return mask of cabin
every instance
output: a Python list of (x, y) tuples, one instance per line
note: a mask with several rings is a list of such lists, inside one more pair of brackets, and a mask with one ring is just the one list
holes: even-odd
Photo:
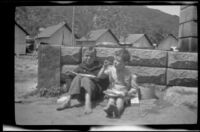
[(16, 22), (15, 23), (15, 54), (18, 55), (26, 54), (26, 37), (30, 34)]
[(97, 30), (93, 30), (89, 32), (86, 36), (84, 36), (80, 39), (76, 40), (76, 44), (82, 46), (118, 46), (119, 41), (118, 39), (113, 33), (110, 29), (101, 29)]
[[(35, 40), (37, 47), (41, 44), (58, 45), (69, 46), (73, 46), (72, 41), (72, 31), (70, 27), (69, 27), (67, 23), (63, 22), (60, 23), (56, 25), (53, 25), (43, 29), (35, 38)], [(74, 41), (77, 37), (75, 34), (75, 37), (73, 37)]]
[(128, 35), (125, 39), (125, 44), (127, 45), (131, 45), (131, 47), (139, 48), (150, 49), (154, 49), (154, 48), (150, 40), (146, 34), (128, 34)]
[(120, 36), (119, 41), (119, 45), (123, 47), (132, 47), (132, 44), (130, 43), (126, 43), (125, 41), (126, 37), (122, 36)]
[(161, 41), (157, 47), (158, 48), (156, 49), (169, 51), (174, 49), (177, 47), (178, 47), (178, 41), (176, 37), (174, 35), (170, 34), (168, 36)]

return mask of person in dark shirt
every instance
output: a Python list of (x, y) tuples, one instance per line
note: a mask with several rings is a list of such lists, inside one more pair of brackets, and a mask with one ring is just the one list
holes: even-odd
[[(62, 105), (57, 108), (58, 111), (61, 110), (65, 109), (70, 107), (71, 105), (70, 103), (73, 98), (77, 99), (81, 102), (85, 101), (85, 108), (84, 113), (86, 114), (90, 114), (92, 111), (92, 101), (100, 99), (103, 95), (102, 91), (103, 92), (107, 88), (109, 84), (109, 80), (107, 76), (103, 76), (99, 78), (95, 77), (93, 77), (83, 76), (78, 74), (74, 74), (70, 72), (67, 72), (66, 74), (67, 78), (72, 80), (70, 85), (69, 90), (66, 96), (67, 98)], [(76, 73), (88, 74), (96, 76), (100, 70), (102, 66), (102, 64), (98, 61), (97, 60), (96, 53), (96, 49), (93, 47), (88, 47), (83, 50), (83, 52), (82, 63), (78, 65), (78, 67), (73, 71)]]

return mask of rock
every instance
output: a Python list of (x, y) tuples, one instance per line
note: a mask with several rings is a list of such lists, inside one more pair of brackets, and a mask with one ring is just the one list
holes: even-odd
[(188, 107), (192, 108), (190, 107), (197, 108), (197, 93), (198, 95), (197, 91), (197, 87), (185, 87), (176, 86), (172, 87), (169, 87), (166, 91), (165, 95), (164, 96), (164, 100), (165, 100), (171, 103), (176, 106), (183, 105), (190, 106)]
[(81, 63), (81, 48), (79, 47), (63, 47), (65, 46), (61, 47), (61, 57), (62, 55), (61, 60), (61, 64), (64, 65), (68, 65), (77, 64)]
[(180, 69), (184, 69), (197, 70), (198, 66), (198, 58), (197, 53), (181, 52), (168, 52), (168, 67), (171, 68)]
[(168, 68), (167, 71), (167, 85), (170, 86), (181, 86), (192, 87), (196, 87), (198, 83), (198, 72), (195, 70), (180, 70)]

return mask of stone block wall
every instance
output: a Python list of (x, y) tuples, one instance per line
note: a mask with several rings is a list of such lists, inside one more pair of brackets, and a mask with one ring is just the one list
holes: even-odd
[(197, 6), (192, 5), (188, 5), (186, 6), (181, 6), (180, 11), (179, 28), (179, 41), (178, 45), (179, 51), (188, 52), (197, 52), (198, 50), (198, 42), (197, 44), (198, 38), (198, 33), (197, 16)]
[[(127, 48), (131, 55), (131, 60), (127, 67), (130, 71), (138, 76), (138, 80), (137, 80), (140, 85), (147, 84), (152, 84), (165, 87), (168, 86), (178, 86), (197, 87), (198, 79), (197, 63), (198, 63), (197, 57), (197, 53), (179, 52), (166, 51), (141, 49)], [(54, 87), (60, 85), (60, 75), (64, 73), (68, 70), (73, 70), (81, 61), (82, 57), (82, 52), (83, 48), (79, 47), (74, 47), (50, 46), (46, 45), (39, 48), (38, 83), (38, 87), (42, 88), (43, 87)], [(115, 51), (121, 48), (109, 48), (97, 47), (97, 56), (100, 61), (107, 59), (113, 60), (113, 56)]]

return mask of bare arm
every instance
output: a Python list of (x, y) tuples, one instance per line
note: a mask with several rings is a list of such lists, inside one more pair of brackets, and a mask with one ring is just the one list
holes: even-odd
[(97, 78), (99, 78), (104, 74), (105, 68), (106, 67), (102, 67), (99, 72), (97, 76)]
[(131, 87), (137, 89), (139, 88), (136, 80), (137, 78), (137, 76), (133, 74), (131, 78), (132, 78), (131, 81)]
[(137, 77), (137, 76), (133, 74), (131, 77), (131, 87), (129, 91), (129, 94), (136, 93), (138, 91), (139, 87), (136, 81)]
[(107, 68), (110, 63), (109, 61), (105, 60), (103, 65), (98, 74), (97, 73), (97, 78), (100, 78), (104, 73), (105, 69), (107, 69)]

